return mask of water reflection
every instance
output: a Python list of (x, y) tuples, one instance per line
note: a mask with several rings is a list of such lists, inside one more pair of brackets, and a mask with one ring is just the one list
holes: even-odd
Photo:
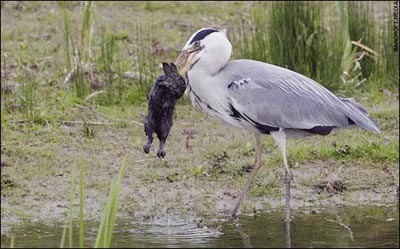
[(244, 233), (242, 225), (238, 219), (236, 219), (236, 228), (240, 236), (243, 241), (243, 247), (246, 248), (253, 248), (253, 244), (252, 246), (250, 239), (250, 236), (245, 233)]
[[(255, 217), (242, 215), (238, 219), (234, 220), (215, 217), (204, 216), (202, 222), (200, 218), (188, 217), (184, 218), (166, 217), (146, 222), (140, 222), (132, 220), (119, 220), (116, 228), (113, 247), (212, 247), (216, 248), (227, 247), (244, 247), (248, 248), (271, 247), (280, 248), (285, 247), (399, 247), (399, 221), (398, 206), (393, 207), (364, 207), (358, 208), (352, 207), (322, 210), (297, 210), (293, 212), (291, 221), (285, 222), (285, 211), (264, 213)], [(62, 224), (47, 225), (35, 223), (17, 226), (11, 230), (11, 235), (15, 237), (15, 247), (59, 247), (62, 233)], [(87, 223), (85, 233), (85, 246), (90, 247), (94, 245), (98, 227), (98, 223)], [(10, 247), (10, 235), (1, 234), (1, 247)], [(78, 245), (78, 228), (75, 232), (75, 246)]]
[(290, 231), (291, 217), (290, 219), (286, 219), (285, 224), (286, 222), (286, 248), (291, 248), (291, 235)]
[[(246, 248), (254, 248), (253, 244), (252, 244), (250, 235), (248, 234), (244, 231), (242, 223), (239, 218), (237, 218), (234, 220), (236, 229), (238, 233), (238, 234), (243, 242), (243, 247)], [(286, 219), (285, 222), (285, 234), (286, 244), (286, 248), (291, 248), (291, 232), (290, 234), (291, 219)], [(286, 216), (287, 218), (287, 213)]]

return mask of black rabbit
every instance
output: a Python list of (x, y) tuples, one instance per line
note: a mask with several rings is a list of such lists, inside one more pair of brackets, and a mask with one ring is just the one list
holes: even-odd
[(155, 132), (160, 142), (157, 156), (164, 158), (166, 154), (165, 149), (165, 143), (173, 123), (173, 116), (176, 102), (183, 94), (186, 88), (186, 83), (183, 77), (179, 74), (176, 66), (172, 63), (162, 63), (163, 67), (164, 75), (159, 76), (155, 82), (149, 94), (148, 107), (148, 113), (144, 123), (144, 130), (147, 137), (147, 142), (143, 147), (145, 153), (149, 153), (150, 148), (153, 141), (153, 132)]

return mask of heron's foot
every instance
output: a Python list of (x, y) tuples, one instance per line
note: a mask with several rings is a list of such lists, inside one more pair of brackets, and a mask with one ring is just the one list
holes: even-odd
[(285, 175), (283, 179), (284, 179), (285, 183), (290, 182), (293, 180), (293, 174), (289, 171), (290, 172), (285, 171)]
[(291, 182), (293, 179), (293, 175), (290, 171), (289, 175), (286, 171), (282, 172), (282, 170), (278, 170), (276, 173), (277, 177), (281, 180), (286, 183), (287, 182)]
[(231, 219), (235, 219), (238, 218), (238, 212), (232, 212), (230, 216)]

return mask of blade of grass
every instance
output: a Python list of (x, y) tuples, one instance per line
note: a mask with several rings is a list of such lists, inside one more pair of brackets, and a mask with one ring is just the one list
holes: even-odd
[(124, 174), (125, 174), (126, 162), (126, 156), (122, 162), (121, 168), (117, 179), (112, 182), (109, 195), (107, 199), (106, 206), (103, 213), (103, 216), (98, 232), (95, 245), (95, 248), (104, 247), (111, 247), (112, 242), (112, 238), (115, 224), (116, 214), (118, 209), (119, 199), (119, 195)]
[(62, 237), (61, 240), (60, 244), (60, 248), (64, 248), (64, 244), (66, 236), (67, 230), (67, 226), (65, 225), (63, 229)]
[(83, 63), (84, 64), (88, 62), (89, 62), (91, 53), (91, 44), (93, 32), (93, 15), (94, 17), (93, 10), (93, 5), (92, 1), (86, 1), (85, 4), (81, 32), (81, 43), (82, 55), (81, 59)]
[(74, 203), (75, 177), (76, 165), (74, 164), (73, 166), (71, 180), (71, 187), (70, 198), (69, 217), (69, 248), (72, 248), (73, 246), (73, 217)]
[(80, 188), (79, 193), (80, 199), (80, 203), (79, 208), (80, 206), (79, 215), (79, 246), (80, 248), (84, 248), (84, 219), (83, 221), (84, 213), (84, 204), (83, 200), (84, 192), (83, 172), (84, 162), (82, 156), (80, 158), (80, 179), (79, 186)]
[(66, 62), (68, 72), (70, 72), (72, 69), (72, 58), (71, 54), (72, 54), (71, 50), (70, 41), (70, 21), (69, 14), (67, 8), (65, 8), (64, 11), (64, 37)]

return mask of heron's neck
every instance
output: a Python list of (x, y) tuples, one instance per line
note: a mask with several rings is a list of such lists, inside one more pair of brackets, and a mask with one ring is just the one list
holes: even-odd
[(199, 77), (203, 78), (210, 77), (214, 75), (219, 72), (222, 67), (224, 67), (228, 60), (223, 60), (223, 61), (218, 59), (214, 60), (209, 60), (206, 58), (201, 58), (188, 72), (188, 76), (193, 78), (194, 77), (198, 78)]
[(188, 71), (188, 81), (191, 93), (191, 98), (192, 102), (195, 106), (199, 104), (200, 101), (203, 106), (202, 110), (207, 112), (211, 109), (217, 110), (222, 113), (223, 111), (223, 103), (226, 98), (226, 93), (224, 92), (222, 87), (223, 85), (218, 74), (212, 75), (206, 71), (196, 68), (198, 69)]

